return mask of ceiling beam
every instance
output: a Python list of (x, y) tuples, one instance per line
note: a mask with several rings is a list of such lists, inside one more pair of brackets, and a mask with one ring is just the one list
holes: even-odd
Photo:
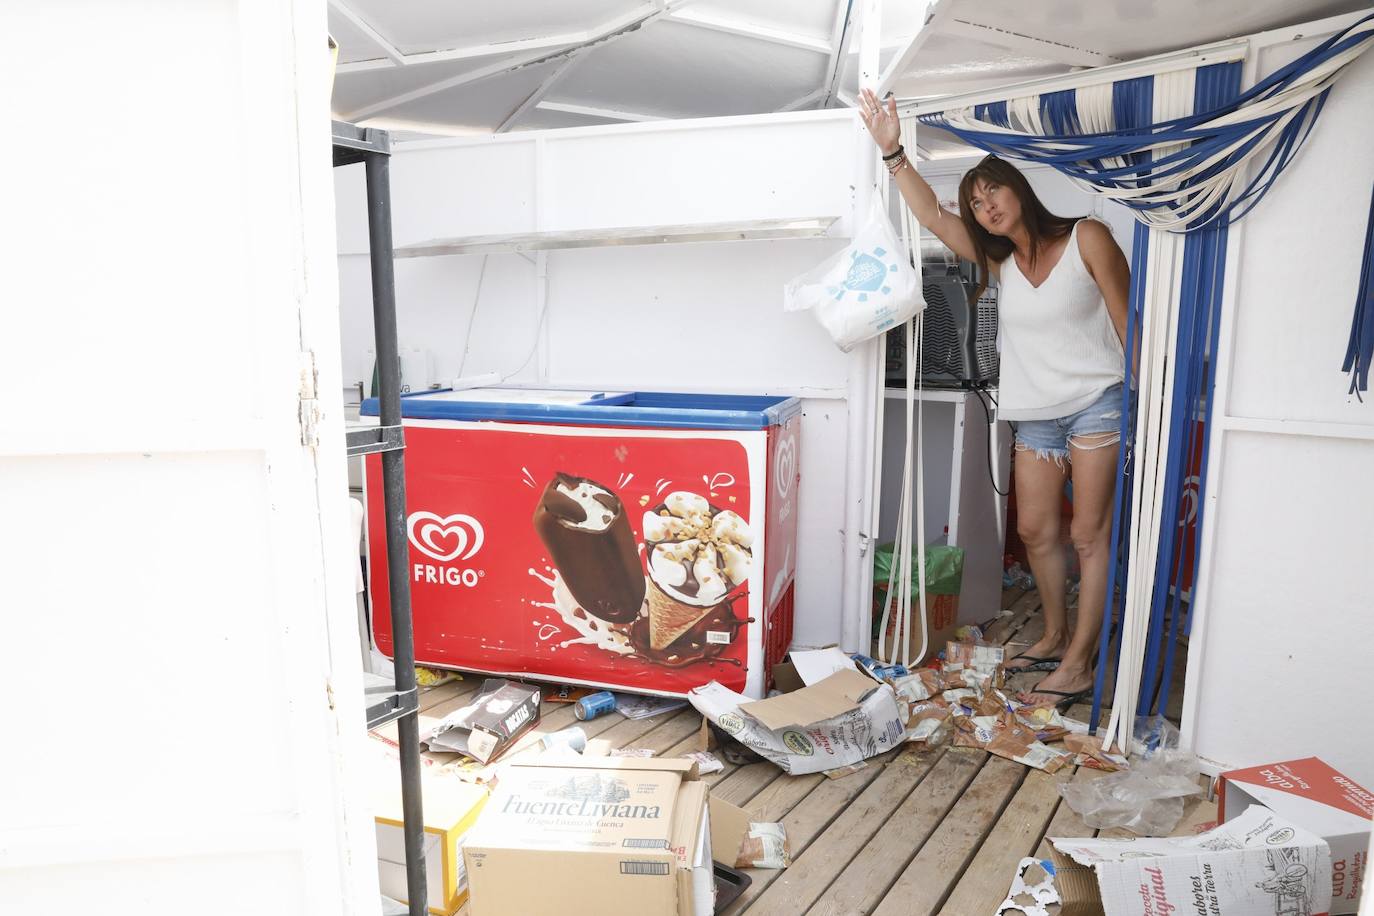
[(824, 93), (821, 100), (821, 107), (827, 107), (837, 88), (848, 54), (848, 48), (853, 39), (853, 17), (855, 0), (837, 0), (837, 14), (832, 30), (830, 55), (827, 66), (825, 83), (821, 87)]
[(882, 0), (862, 0), (863, 5), (860, 22), (861, 30), (859, 46), (859, 86), (873, 85), (880, 78), (879, 67), (882, 25)]
[(874, 90), (880, 99), (884, 97), (891, 89), (894, 84), (913, 62), (920, 51), (935, 33), (951, 18), (955, 0), (933, 0), (928, 6), (922, 27), (910, 40), (904, 49), (894, 56), (882, 73)]
[(742, 36), (776, 44), (829, 55), (831, 48), (830, 43), (822, 39), (767, 27), (736, 19), (693, 10), (679, 10), (668, 15), (671, 21), (729, 34)]
[(545, 51), (534, 51), (518, 57), (513, 61), (505, 58), (488, 66), (424, 85), (400, 94), (394, 95), (343, 114), (342, 120), (355, 122), (433, 94), (523, 67), (536, 64), (550, 57)]
[(664, 120), (665, 116), (593, 107), (553, 101), (542, 101), (533, 106), (538, 109), (623, 122), (646, 122)]
[[(381, 50), (387, 60), (385, 67), (404, 63), (404, 54), (383, 35), (341, 0), (329, 0), (329, 7), (348, 22)], [(336, 67), (336, 72), (341, 72), (349, 65), (345, 63)]]
[(565, 47), (580, 44), (593, 39), (596, 33), (590, 29), (526, 39), (406, 54), (402, 52), (399, 60), (381, 59), (358, 61), (339, 65), (335, 72), (346, 73), (383, 69), (399, 66), (409, 66), (508, 54), (534, 50)]
[(494, 133), (503, 133), (507, 131), (526, 113), (538, 105), (557, 80), (561, 78), (576, 62), (578, 58), (570, 57), (562, 63), (554, 67), (552, 71), (496, 128)]
[[(924, 81), (921, 87), (924, 91), (919, 95), (907, 95), (898, 93), (898, 105), (900, 110), (913, 105), (918, 106), (926, 101), (973, 92), (996, 89), (1017, 84), (1025, 79), (1038, 79), (1048, 75), (1040, 74), (1032, 76), (1003, 73), (974, 78), (960, 79), (931, 79)], [(1070, 68), (1064, 68), (1064, 73), (1072, 72)], [(892, 91), (897, 92), (898, 86)]]
[(999, 47), (1053, 60), (1064, 65), (1089, 67), (1102, 66), (1120, 62), (1120, 58), (1101, 53), (973, 22), (951, 18), (942, 23), (940, 29), (942, 34), (972, 39)]
[(827, 91), (824, 87), (820, 87), (778, 109), (778, 112), (788, 112), (800, 110), (820, 101)]
[(513, 60), (506, 59), (478, 69), (433, 82), (345, 113), (343, 119), (355, 122), (390, 109), (446, 90), (501, 74), (577, 56), (597, 47), (616, 41), (670, 14), (694, 0), (667, 0), (662, 4), (654, 3), (614, 18), (593, 30), (591, 38), (576, 45), (552, 51), (538, 50), (519, 56)]

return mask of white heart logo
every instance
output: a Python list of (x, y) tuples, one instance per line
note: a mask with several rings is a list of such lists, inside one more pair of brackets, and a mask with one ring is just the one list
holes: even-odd
[(779, 497), (786, 498), (794, 481), (796, 465), (796, 448), (795, 439), (789, 437), (778, 446), (775, 462), (776, 489)]
[[(408, 537), (415, 549), (438, 561), (467, 560), (479, 552), (484, 540), (484, 531), (481, 523), (471, 516), (464, 514), (458, 514), (442, 517), (430, 512), (414, 512), (408, 518)], [(445, 543), (450, 537), (455, 540), (450, 550)]]

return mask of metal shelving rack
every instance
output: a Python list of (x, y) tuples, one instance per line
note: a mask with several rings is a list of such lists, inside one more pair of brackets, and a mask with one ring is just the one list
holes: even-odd
[(390, 140), (388, 132), (337, 121), (332, 122), (333, 165), (365, 164), (375, 342), (380, 406), (379, 425), (346, 432), (349, 457), (377, 453), (381, 455), (391, 621), (394, 644), (395, 682), (372, 674), (365, 675), (368, 729), (397, 720), (409, 911), (412, 916), (425, 916), (427, 891), (423, 846), (423, 820), (418, 733), (418, 704), (409, 583), (406, 565), (408, 554), (405, 521), (404, 442), (401, 417), (401, 380), (395, 302), (393, 249), (389, 182)]

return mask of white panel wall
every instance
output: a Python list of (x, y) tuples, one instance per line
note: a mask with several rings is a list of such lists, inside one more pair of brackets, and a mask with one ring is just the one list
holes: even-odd
[[(60, 4), (0, 4), (0, 30), (13, 44), (0, 63), (0, 84), (24, 90), (7, 94), (9, 173), (0, 248), (5, 254), (5, 329), (0, 338), (6, 404), (0, 424), (0, 542), (5, 687), (12, 726), (0, 770), (0, 913), (99, 911), (110, 914), (336, 914), (377, 912), (375, 850), (358, 757), (367, 749), (347, 538), (329, 158), (325, 0), (201, 0), (197, 2), (69, 0)], [(302, 353), (314, 349), (324, 414), (318, 449), (302, 445)]]
[[(852, 445), (871, 441), (876, 406), (853, 401), (877, 370), (870, 347), (842, 354), (809, 314), (782, 312), (782, 284), (844, 246), (856, 205), (871, 186), (871, 144), (850, 111), (831, 111), (527, 133), (405, 146), (393, 158), (392, 183), (397, 245), (462, 235), (806, 217), (840, 217), (832, 239), (675, 244), (550, 251), (543, 255), (548, 290), (542, 316), (538, 257), (513, 254), (486, 255), (480, 300), (476, 292), (485, 257), (476, 254), (396, 261), (401, 343), (433, 352), (437, 381), (493, 371), (513, 384), (542, 383), (567, 387), (777, 394), (804, 397), (796, 644), (823, 645), (844, 639), (848, 607), (850, 633), (861, 631), (857, 551), (871, 508), (863, 492), (866, 477)], [(361, 168), (338, 170), (340, 272), (346, 382), (369, 378), (370, 300), (365, 215), (348, 201), (361, 197)]]
[[(1235, 229), (1221, 346), (1198, 604), (1190, 648), (1184, 728), (1200, 754), (1224, 769), (1317, 754), (1365, 785), (1374, 784), (1374, 737), (1365, 703), (1374, 636), (1369, 571), (1374, 552), (1374, 484), (1374, 399), (1361, 403), (1346, 395), (1348, 380), (1339, 370), (1349, 334), (1374, 170), (1374, 55), (1366, 54), (1334, 88), (1318, 125), (1299, 156), (1260, 206)], [(1262, 50), (1248, 76), (1262, 75), (1305, 51), (1323, 36), (1310, 32), (1311, 38)]]

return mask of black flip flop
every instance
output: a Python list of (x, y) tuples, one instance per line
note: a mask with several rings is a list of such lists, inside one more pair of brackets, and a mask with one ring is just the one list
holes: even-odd
[(1014, 662), (1019, 659), (1027, 659), (1032, 664), (1015, 667), (1004, 667), (1005, 674), (1011, 675), (1029, 672), (1049, 672), (1057, 670), (1062, 662), (1062, 658), (1050, 657), (1034, 657), (1022, 653), (1013, 657), (1010, 661)]
[(1091, 698), (1093, 693), (1091, 688), (1073, 692), (1060, 691), (1049, 689), (1034, 688), (1026, 695), (1037, 694), (1061, 697), (1054, 705), (1056, 709), (1062, 713), (1078, 703)]

